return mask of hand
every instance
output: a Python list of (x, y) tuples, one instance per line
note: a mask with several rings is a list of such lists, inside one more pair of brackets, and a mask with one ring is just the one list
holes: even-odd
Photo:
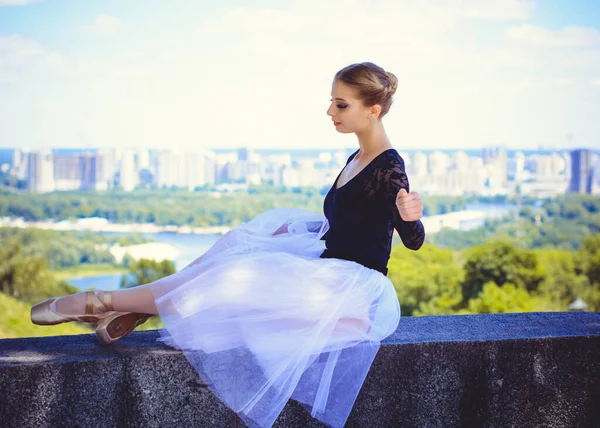
[(396, 205), (400, 214), (401, 218), (405, 221), (415, 221), (419, 220), (422, 216), (423, 210), (423, 205), (421, 200), (417, 192), (408, 193), (405, 188), (401, 188), (397, 195), (396, 201)]

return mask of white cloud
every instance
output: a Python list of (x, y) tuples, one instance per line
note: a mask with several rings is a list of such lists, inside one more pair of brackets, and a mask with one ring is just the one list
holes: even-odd
[(118, 18), (111, 15), (105, 14), (99, 14), (96, 18), (93, 24), (80, 26), (79, 29), (88, 32), (96, 34), (107, 35), (112, 35), (118, 33), (121, 28), (121, 22)]
[(40, 44), (33, 40), (17, 35), (4, 36), (0, 34), (0, 58), (6, 60), (7, 57), (25, 57), (37, 55), (43, 52), (43, 49)]
[[(370, 5), (358, 0), (331, 1), (298, 0), (284, 10), (236, 8), (219, 15), (204, 14), (205, 21), (188, 28), (182, 23), (175, 32), (157, 17), (150, 32), (146, 26), (127, 26), (128, 43), (104, 38), (103, 50), (114, 45), (111, 56), (94, 57), (94, 43), (83, 57), (65, 58), (30, 40), (16, 37), (10, 43), (0, 38), (0, 81), (6, 64), (2, 59), (2, 41), (11, 45), (12, 76), (22, 80), (0, 86), (0, 131), (0, 140), (78, 146), (82, 134), (87, 144), (100, 146), (117, 144), (156, 147), (321, 147), (350, 146), (356, 141), (350, 136), (336, 133), (326, 115), (333, 72), (354, 61), (372, 61), (395, 73), (400, 81), (395, 103), (386, 121), (386, 131), (397, 147), (477, 147), (495, 142), (524, 147), (550, 142), (570, 130), (580, 136), (598, 134), (600, 127), (581, 118), (600, 117), (600, 109), (589, 84), (600, 77), (600, 49), (565, 45), (558, 56), (556, 50), (499, 38), (512, 23), (498, 22), (486, 27), (464, 24), (472, 19), (517, 20), (527, 19), (526, 2), (484, 2), (472, 0), (438, 0), (377, 2)], [(30, 126), (23, 118), (36, 117), (35, 126)], [(112, 20), (113, 35), (122, 24)]]
[(506, 34), (509, 39), (526, 44), (542, 46), (571, 47), (586, 47), (600, 45), (600, 33), (596, 28), (574, 27), (566, 27), (557, 31), (553, 31), (540, 27), (528, 24), (525, 24), (520, 26), (509, 28)]
[(574, 79), (570, 78), (566, 78), (562, 77), (564, 78), (557, 78), (555, 81), (555, 83), (559, 85), (563, 85), (567, 86), (575, 84)]
[(593, 79), (591, 82), (593, 86), (598, 87), (600, 88), (600, 78), (596, 79)]
[(272, 9), (255, 10), (246, 8), (234, 8), (226, 14), (223, 20), (206, 22), (205, 28), (210, 31), (226, 33), (230, 31), (243, 32), (250, 32), (259, 30), (270, 32), (274, 31), (277, 32), (296, 31), (301, 29), (303, 24), (303, 18), (291, 12)]
[(461, 2), (463, 8), (462, 13), (468, 18), (488, 20), (527, 20), (535, 6), (534, 1), (512, 0), (471, 0), (473, 1)]
[(38, 0), (0, 0), (0, 7), (5, 6), (25, 5), (28, 4), (32, 3)]

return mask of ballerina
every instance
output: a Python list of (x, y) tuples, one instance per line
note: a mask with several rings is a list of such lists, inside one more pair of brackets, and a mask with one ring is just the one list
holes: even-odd
[(418, 250), (424, 242), (425, 232), (421, 219), (423, 207), (418, 193), (410, 191), (403, 158), (392, 146), (381, 121), (389, 109), (398, 83), (395, 75), (370, 62), (350, 64), (335, 74), (331, 91), (331, 103), (327, 111), (338, 133), (357, 134), (359, 147), (349, 158), (325, 197), (323, 215), (300, 208), (284, 208), (269, 210), (223, 235), (210, 249), (179, 272), (151, 283), (129, 289), (112, 291), (94, 290), (46, 300), (31, 307), (31, 319), (35, 324), (51, 325), (69, 321), (96, 322), (98, 339), (107, 344), (121, 339), (151, 316), (159, 315), (165, 326), (157, 340), (182, 351), (214, 394), (239, 415), (249, 427), (270, 427), (290, 398), (294, 398), (316, 418), (333, 427), (342, 427), (346, 421), (381, 342), (398, 328), (400, 317), (400, 305), (393, 285), (386, 275), (393, 233), (396, 228), (406, 248)]

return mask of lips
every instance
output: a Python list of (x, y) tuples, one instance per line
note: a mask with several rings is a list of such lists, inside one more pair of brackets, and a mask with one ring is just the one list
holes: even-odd
[(342, 125), (341, 124), (341, 122), (332, 121), (334, 122), (332, 123), (336, 126)]

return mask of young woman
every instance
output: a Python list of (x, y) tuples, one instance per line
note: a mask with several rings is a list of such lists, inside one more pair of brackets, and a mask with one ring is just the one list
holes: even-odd
[(125, 290), (84, 292), (40, 302), (31, 309), (33, 323), (47, 325), (76, 320), (97, 323), (97, 335), (106, 344), (122, 338), (150, 316), (160, 315), (165, 325), (158, 340), (183, 351), (210, 389), (251, 427), (266, 427), (272, 425), (289, 398), (293, 398), (324, 423), (338, 428), (344, 425), (382, 340), (395, 331), (400, 320), (400, 307), (394, 287), (386, 275), (393, 233), (396, 228), (405, 247), (416, 250), (423, 244), (422, 203), (417, 193), (410, 193), (403, 159), (392, 146), (385, 132), (382, 119), (389, 110), (397, 85), (397, 77), (371, 62), (350, 65), (337, 72), (333, 80), (330, 106), (327, 112), (338, 132), (358, 136), (359, 149), (351, 155), (324, 200), (324, 215), (297, 208), (276, 209), (265, 212), (225, 234), (204, 254), (181, 271), (152, 283)]

